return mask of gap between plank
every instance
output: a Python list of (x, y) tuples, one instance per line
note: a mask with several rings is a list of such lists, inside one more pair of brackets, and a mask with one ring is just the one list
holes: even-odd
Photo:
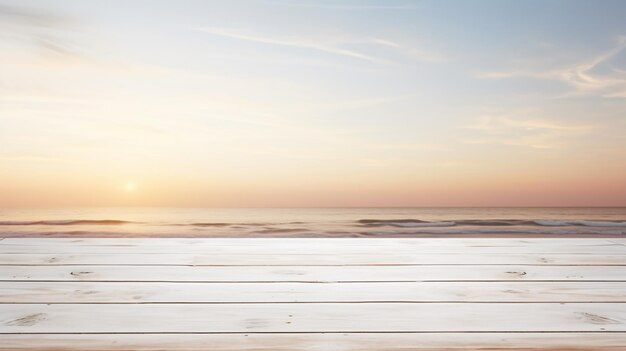
[(539, 264), (499, 263), (501, 264), (493, 263), (457, 263), (451, 264), (437, 263), (404, 264), (400, 263), (380, 264), (287, 264), (276, 264), (272, 265), (268, 264), (245, 264), (241, 265), (233, 264), (217, 264), (213, 265), (207, 264), (133, 264), (129, 263), (121, 264), (99, 264), (78, 263), (74, 264), (0, 264), (0, 266), (12, 267), (19, 266), (29, 267), (78, 266), (117, 266), (140, 267), (291, 267), (295, 266), (302, 267), (356, 267), (379, 266), (383, 267), (394, 266), (534, 266), (545, 267), (549, 266), (578, 267), (595, 267), (599, 266), (614, 267), (624, 267), (626, 264), (612, 264), (608, 263), (590, 264), (549, 264), (545, 263)]
[(332, 331), (310, 332), (292, 332), (284, 331), (282, 332), (112, 332), (76, 332), (72, 333), (58, 332), (36, 332), (8, 333), (0, 332), (0, 335), (221, 335), (219, 334), (230, 335), (283, 334), (369, 334), (456, 334), (460, 333), (465, 334), (556, 334), (560, 333), (571, 334), (626, 334), (626, 331)]
[(292, 301), (269, 301), (265, 302), (261, 301), (255, 302), (246, 301), (210, 302), (202, 302), (190, 301), (192, 302), (178, 301), (148, 302), (0, 302), (0, 305), (95, 305), (189, 305), (230, 305), (234, 304), (253, 305), (276, 304), (377, 304), (441, 304), (445, 303), (454, 304), (558, 304), (562, 305), (571, 304), (615, 304), (626, 303), (626, 300), (622, 301), (540, 301), (406, 301), (402, 300), (392, 301), (379, 301), (373, 300), (371, 301), (300, 301), (296, 302)]
[(399, 280), (379, 281), (381, 280), (369, 281), (365, 280), (359, 281), (323, 281), (291, 280), (269, 281), (211, 281), (191, 280), (187, 281), (155, 280), (143, 280), (139, 281), (133, 280), (91, 280), (78, 279), (74, 280), (0, 280), (0, 283), (4, 282), (11, 283), (16, 282), (31, 283), (139, 283), (189, 283), (224, 284), (228, 283), (241, 284), (252, 284), (291, 283), (316, 284), (335, 284), (366, 283), (451, 283), (459, 282), (460, 283), (487, 283), (491, 282), (512, 283), (582, 283), (586, 282), (593, 283), (599, 283), (626, 282), (626, 280)]

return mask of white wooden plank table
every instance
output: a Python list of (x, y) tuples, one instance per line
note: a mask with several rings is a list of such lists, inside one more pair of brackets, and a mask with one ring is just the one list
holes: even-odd
[(485, 350), (626, 350), (626, 239), (450, 239), (376, 239), (190, 238), (6, 238), (0, 241), (0, 350), (128, 350), (230, 350), (265, 351), (326, 350)]

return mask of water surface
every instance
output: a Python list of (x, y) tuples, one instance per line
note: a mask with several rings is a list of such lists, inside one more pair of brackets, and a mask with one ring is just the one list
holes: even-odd
[(349, 208), (223, 209), (201, 208), (69, 208), (65, 209), (0, 209), (0, 232), (2, 236), (184, 236), (229, 237), (349, 237), (475, 236), (480, 235), (526, 236), (545, 235), (568, 236), (615, 236), (626, 235), (626, 208)]

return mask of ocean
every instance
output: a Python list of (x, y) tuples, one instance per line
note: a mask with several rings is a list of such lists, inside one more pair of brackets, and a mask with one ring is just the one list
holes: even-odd
[(67, 208), (63, 209), (0, 209), (0, 237), (33, 236), (74, 236), (78, 237), (135, 236), (193, 237), (360, 237), (505, 236), (525, 237), (542, 236), (615, 236), (626, 235), (626, 208), (296, 208), (246, 209), (182, 208)]

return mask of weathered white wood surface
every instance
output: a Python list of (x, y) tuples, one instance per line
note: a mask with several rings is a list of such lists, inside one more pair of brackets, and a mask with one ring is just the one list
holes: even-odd
[[(236, 245), (225, 239), (163, 239), (157, 244), (152, 243), (147, 239), (122, 239), (132, 240), (133, 244), (92, 243), (83, 239), (75, 239), (75, 243), (63, 238), (55, 238), (37, 239), (37, 243), (30, 243), (22, 238), (0, 240), (0, 254), (28, 253), (49, 253), (52, 249), (56, 253), (89, 254), (123, 253), (128, 254), (239, 254), (283, 254), (287, 252), (294, 254), (376, 254), (382, 252), (413, 253), (417, 250), (425, 254), (467, 253), (480, 254), (593, 254), (626, 254), (626, 246), (606, 241), (597, 241), (593, 243), (583, 243), (568, 241), (559, 244), (550, 242), (539, 246), (536, 240), (524, 243), (514, 238), (508, 242), (501, 239), (494, 243), (481, 243), (474, 240), (443, 239), (438, 245), (428, 241), (414, 242), (404, 240), (394, 241), (387, 239), (351, 239), (363, 244), (356, 244), (337, 239), (324, 239), (328, 242), (317, 239), (290, 239), (279, 244), (273, 244), (272, 239), (255, 239), (253, 244)], [(211, 240), (219, 241), (214, 244)]]
[(612, 303), (442, 303), (253, 303), (249, 304), (0, 304), (2, 333), (156, 333), (177, 332), (181, 333), (304, 332), (547, 332), (589, 332), (612, 331), (626, 332), (626, 304)]
[(319, 253), (311, 254), (293, 254), (288, 251), (283, 254), (272, 253), (267, 254), (146, 254), (5, 254), (0, 256), (0, 265), (154, 265), (160, 265), (221, 266), (226, 265), (239, 266), (262, 265), (284, 266), (301, 265), (454, 265), (523, 265), (527, 264), (536, 265), (623, 265), (626, 260), (626, 255), (612, 254), (493, 254), (475, 254), (471, 253), (463, 254), (440, 254), (420, 253), (417, 248), (415, 252), (400, 254), (388, 252), (365, 254), (323, 254)]
[(487, 265), (472, 267), (461, 265), (445, 265), (395, 266), (391, 265), (371, 266), (295, 266), (283, 267), (261, 266), (248, 266), (243, 269), (237, 266), (116, 266), (98, 265), (82, 266), (78, 265), (66, 266), (15, 266), (0, 266), (0, 281), (82, 281), (169, 282), (370, 282), (450, 281), (626, 281), (626, 266), (589, 266)]
[(626, 350), (626, 239), (596, 239), (208, 239), (96, 238), (7, 238), (0, 241), (0, 350), (118, 350), (218, 350), (278, 351), (319, 350), (430, 350), (545, 350)]
[(327, 351), (512, 351), (590, 351), (594, 350), (611, 351), (623, 351), (626, 344), (626, 333), (434, 333), (352, 333), (256, 334), (76, 334), (0, 335), (0, 350), (75, 351), (215, 351), (300, 351), (304, 350)]
[(283, 238), (148, 238), (144, 237), (138, 238), (128, 237), (130, 238), (5, 238), (0, 241), (0, 245), (65, 245), (70, 244), (74, 246), (162, 246), (180, 245), (191, 247), (196, 245), (250, 247), (262, 246), (270, 248), (279, 246), (288, 247), (303, 245), (310, 246), (346, 247), (379, 246), (383, 245), (402, 246), (444, 246), (453, 245), (469, 247), (476, 246), (498, 246), (503, 247), (536, 245), (537, 246), (600, 246), (617, 244), (626, 245), (626, 238), (621, 237), (611, 238), (586, 239), (570, 238), (442, 238), (437, 239), (429, 238), (291, 238), (287, 240)]
[[(623, 254), (624, 246), (617, 244), (600, 246), (554, 246), (537, 247), (509, 246), (505, 247), (493, 246), (474, 247), (452, 246), (439, 246), (407, 247), (387, 245), (381, 246), (370, 246), (360, 247), (356, 246), (344, 248), (338, 247), (321, 247), (317, 246), (309, 247), (305, 245), (265, 248), (261, 246), (240, 247), (232, 246), (208, 246), (202, 245), (192, 246), (186, 249), (177, 245), (173, 246), (123, 246), (119, 247), (111, 246), (93, 246), (71, 247), (58, 245), (57, 254), (186, 254), (219, 255), (245, 254), (256, 255), (284, 254), (286, 252), (293, 254), (323, 255), (336, 254), (366, 255), (379, 254), (383, 251), (398, 254), (410, 254), (418, 250), (423, 254), (514, 254), (518, 255), (531, 254), (561, 254), (592, 255)], [(19, 245), (0, 245), (0, 255), (17, 254), (33, 254), (50, 253), (51, 249), (49, 246)]]
[(184, 285), (177, 283), (124, 283), (59, 282), (54, 284), (37, 282), (7, 282), (0, 285), (0, 303), (178, 303), (289, 302), (408, 302), (612, 302), (626, 302), (626, 282), (605, 282), (601, 284), (585, 282), (550, 283), (518, 282), (422, 282), (400, 283), (396, 282), (311, 284), (307, 283), (188, 283)]
[[(459, 239), (451, 238), (433, 242), (432, 239), (368, 239), (302, 239), (294, 238), (289, 240), (272, 238), (264, 239), (213, 239), (164, 239), (128, 238), (120, 243), (119, 239), (80, 239), (52, 238), (40, 239), (8, 238), (0, 241), (0, 254), (24, 253), (29, 254), (43, 253), (102, 254), (112, 253), (141, 254), (216, 254), (220, 255), (241, 254), (324, 254), (380, 254), (381, 252), (402, 254), (413, 253), (418, 249), (421, 254), (456, 254), (460, 253), (479, 254), (491, 253), (504, 254), (623, 254), (623, 245), (614, 240), (594, 239), (586, 239), (582, 242), (578, 239), (565, 239), (560, 243), (550, 239), (489, 239), (488, 243), (479, 241), (485, 239)], [(546, 240), (545, 244), (538, 240)]]

